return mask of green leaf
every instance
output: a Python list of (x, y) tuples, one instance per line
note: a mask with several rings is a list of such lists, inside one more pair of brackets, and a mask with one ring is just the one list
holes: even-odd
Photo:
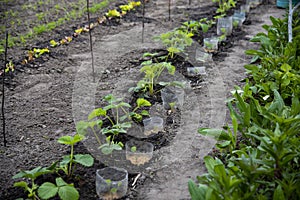
[(220, 141), (223, 140), (231, 140), (231, 138), (225, 131), (217, 129), (205, 128), (200, 128), (199, 130), (198, 128), (198, 133), (202, 134), (200, 135), (211, 136)]
[(220, 148), (224, 148), (228, 147), (231, 143), (231, 141), (225, 141), (223, 142), (215, 145)]
[(206, 190), (207, 186), (197, 187), (197, 186), (193, 181), (189, 180), (188, 185), (189, 192), (191, 196), (192, 200), (205, 200), (206, 198)]
[(75, 160), (74, 160), (75, 162), (87, 167), (89, 167), (93, 165), (94, 161), (94, 159), (91, 155), (87, 154), (78, 154), (74, 155)]
[(167, 68), (169, 74), (174, 75), (176, 69), (174, 65), (173, 67), (173, 65), (169, 63), (164, 63), (166, 64), (166, 68)]
[(13, 179), (20, 178), (27, 178), (34, 179), (41, 175), (49, 173), (53, 172), (52, 171), (45, 167), (43, 168), (40, 166), (37, 167), (31, 170), (28, 170), (22, 171), (12, 177)]
[(55, 182), (56, 180), (56, 184), (59, 188), (60, 187), (68, 185), (60, 176), (59, 178), (56, 178)]
[(284, 102), (282, 98), (277, 90), (274, 90), (274, 99), (272, 103), (268, 109), (268, 112), (274, 113), (281, 114), (283, 109), (284, 109)]
[(21, 182), (16, 182), (14, 183), (14, 187), (20, 187), (25, 188), (23, 189), (27, 191), (28, 189), (28, 184), (24, 181), (19, 181)]
[(122, 102), (118, 104), (118, 107), (126, 107), (130, 108), (132, 106), (130, 104), (123, 102)]
[(142, 98), (138, 98), (136, 102), (138, 107), (147, 107), (151, 106), (151, 103), (147, 100)]
[(209, 27), (207, 24), (200, 24), (202, 29), (203, 33), (206, 33), (208, 31)]
[(67, 145), (73, 145), (83, 140), (84, 138), (84, 136), (80, 134), (76, 134), (74, 137), (70, 136), (63, 136), (58, 139), (58, 143), (59, 143)]
[(291, 70), (292, 68), (289, 64), (285, 63), (279, 68), (283, 71), (286, 72), (287, 72)]
[(46, 182), (42, 184), (38, 189), (38, 193), (39, 197), (41, 197), (43, 199), (49, 199), (55, 196), (56, 196), (56, 195), (58, 191), (58, 187), (54, 184), (49, 182)]
[(65, 155), (60, 163), (60, 167), (63, 167), (67, 165), (71, 162), (71, 158), (70, 155)]
[(142, 110), (140, 114), (140, 115), (145, 116), (149, 116), (149, 112), (146, 110)]
[(64, 186), (60, 188), (58, 192), (59, 196), (62, 200), (78, 200), (79, 198), (79, 192), (73, 187), (75, 186), (66, 185), (68, 186)]
[(210, 174), (214, 174), (215, 170), (214, 171), (215, 166), (220, 164), (221, 163), (215, 160), (210, 156), (205, 156), (204, 159), (205, 165), (209, 173)]
[(98, 109), (94, 109), (90, 114), (89, 113), (88, 120), (94, 119), (93, 118), (102, 116), (106, 116), (107, 113), (106, 110), (105, 110), (102, 108), (96, 108)]
[(282, 200), (286, 199), (284, 195), (284, 193), (282, 189), (281, 185), (278, 185), (275, 190), (273, 196), (273, 200)]
[(87, 134), (87, 130), (89, 127), (89, 123), (84, 121), (79, 121), (76, 125), (76, 130), (78, 134), (85, 135)]

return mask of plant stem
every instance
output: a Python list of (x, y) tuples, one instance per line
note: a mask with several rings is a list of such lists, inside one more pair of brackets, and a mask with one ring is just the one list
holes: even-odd
[(95, 136), (97, 141), (100, 146), (101, 146), (101, 142), (97, 134), (96, 133), (94, 128), (92, 128), (92, 131), (94, 135)]
[(68, 176), (71, 176), (72, 172), (72, 166), (73, 160), (74, 148), (74, 144), (72, 144), (71, 147), (70, 161), (69, 168)]

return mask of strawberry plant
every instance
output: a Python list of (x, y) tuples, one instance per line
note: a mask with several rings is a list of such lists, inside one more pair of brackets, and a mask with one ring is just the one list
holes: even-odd
[(219, 7), (218, 8), (216, 12), (216, 13), (225, 14), (226, 14), (227, 11), (233, 7), (237, 6), (236, 5), (236, 1), (234, 0), (212, 0), (212, 2), (217, 2)]
[(77, 189), (75, 188), (73, 184), (69, 184), (65, 182), (62, 178), (58, 177), (55, 181), (56, 184), (54, 184), (50, 182), (46, 182), (41, 185), (38, 189), (38, 195), (43, 199), (49, 199), (54, 197), (58, 194), (61, 200), (78, 200), (79, 198), (79, 193)]
[(193, 33), (184, 31), (179, 29), (164, 33), (154, 39), (161, 41), (162, 43), (166, 48), (169, 53), (167, 58), (165, 59), (167, 60), (169, 58), (173, 59), (175, 54), (180, 53), (184, 51), (186, 47), (191, 46), (193, 41), (191, 37), (193, 36)]
[(73, 165), (80, 164), (87, 167), (93, 166), (94, 160), (92, 156), (88, 154), (74, 154), (74, 145), (84, 139), (84, 136), (79, 134), (76, 134), (74, 137), (70, 136), (63, 136), (58, 139), (58, 143), (64, 144), (70, 146), (71, 149), (70, 154), (70, 155), (63, 156), (63, 160), (60, 163), (60, 164), (56, 170), (58, 171), (62, 170), (68, 177), (72, 176), (74, 169), (75, 166)]
[(167, 69), (168, 73), (172, 75), (174, 75), (175, 71), (175, 66), (168, 62), (161, 62), (155, 63), (151, 60), (142, 63), (142, 67), (139, 71), (145, 74), (144, 75), (143, 79), (138, 82), (136, 87), (130, 89), (129, 91), (132, 91), (145, 93), (149, 92), (149, 95), (152, 96), (155, 94), (155, 86), (159, 84), (164, 85), (166, 84), (162, 82), (159, 82), (159, 78), (165, 69)]
[(38, 167), (35, 168), (31, 170), (23, 170), (17, 174), (13, 176), (13, 179), (22, 178), (26, 178), (30, 180), (31, 184), (29, 185), (27, 182), (23, 181), (16, 182), (14, 183), (14, 187), (22, 187), (28, 194), (28, 198), (32, 199), (34, 200), (39, 199), (37, 195), (37, 190), (39, 186), (36, 184), (35, 180), (40, 176), (44, 174), (48, 174), (53, 172), (53, 169), (51, 168), (38, 166)]
[[(144, 116), (148, 116), (150, 114), (145, 110), (139, 111), (140, 108), (152, 106), (150, 102), (144, 99), (140, 98), (136, 100), (136, 107), (132, 111), (128, 111), (131, 107), (131, 105), (123, 101), (122, 98), (117, 98), (110, 94), (106, 96), (105, 95), (104, 99), (108, 104), (107, 106), (100, 108), (96, 108), (90, 113), (88, 117), (88, 121), (80, 121), (76, 126), (78, 132), (82, 134), (87, 134), (88, 129), (92, 131), (97, 141), (100, 146), (99, 147), (104, 154), (111, 154), (115, 150), (121, 150), (124, 145), (120, 142), (116, 142), (115, 139), (118, 135), (123, 133), (127, 133), (127, 129), (131, 127), (133, 120), (141, 121)], [(100, 129), (101, 134), (106, 135), (105, 143), (103, 145), (98, 135), (98, 130)], [(108, 121), (108, 125), (104, 127), (103, 124), (104, 121)], [(107, 113), (110, 112), (116, 116), (113, 118)]]

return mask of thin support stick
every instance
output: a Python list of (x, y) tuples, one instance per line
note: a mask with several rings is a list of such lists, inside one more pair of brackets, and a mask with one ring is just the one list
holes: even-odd
[(168, 10), (169, 14), (169, 21), (171, 21), (171, 0), (169, 0)]
[(2, 115), (2, 119), (3, 125), (2, 123), (3, 129), (3, 135), (4, 147), (6, 147), (6, 142), (7, 144), (6, 137), (6, 132), (5, 113), (4, 107), (5, 103), (5, 86), (4, 88), (5, 80), (5, 73), (7, 72), (5, 72), (7, 60), (7, 56), (8, 42), (8, 31), (6, 31), (6, 36), (5, 53), (5, 59), (3, 72), (2, 83), (2, 102), (1, 109)]
[(144, 30), (145, 16), (145, 0), (142, 1), (143, 5), (143, 9), (142, 14), (143, 15), (142, 22), (142, 43), (144, 43)]
[(93, 47), (92, 36), (90, 22), (90, 17), (89, 4), (89, 0), (87, 0), (87, 7), (88, 23), (89, 33), (90, 47), (92, 62), (92, 67), (93, 79), (94, 84), (95, 82), (95, 73), (94, 62)]
[(191, 5), (192, 0), (189, 0), (189, 5)]

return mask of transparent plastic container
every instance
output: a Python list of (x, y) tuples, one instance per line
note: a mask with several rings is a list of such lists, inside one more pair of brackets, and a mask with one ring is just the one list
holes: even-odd
[(125, 146), (126, 152), (126, 159), (130, 161), (131, 163), (131, 164), (139, 166), (139, 165), (143, 165), (148, 162), (150, 161), (153, 156), (153, 153), (154, 147), (152, 143), (140, 141), (131, 140), (127, 142), (126, 142)]
[(231, 16), (229, 17), (219, 18), (217, 24), (217, 35), (221, 35), (225, 34), (226, 36), (231, 35), (233, 26), (232, 23), (232, 18)]
[(241, 12), (240, 10), (236, 11), (235, 10), (233, 17), (232, 15), (233, 26), (236, 27), (241, 27), (243, 23), (246, 19), (246, 17), (245, 12)]
[(107, 167), (102, 169), (98, 169), (96, 172), (96, 192), (100, 199), (107, 200), (119, 199), (126, 195), (128, 186), (128, 171), (122, 168), (112, 167)]
[(215, 37), (210, 37), (212, 38), (205, 38), (203, 39), (203, 43), (205, 51), (210, 52), (214, 52), (218, 50), (218, 46), (219, 38)]
[(195, 60), (198, 61), (205, 63), (206, 62), (210, 62), (214, 61), (212, 59), (212, 54), (210, 54), (206, 52), (201, 49), (200, 51), (200, 49), (196, 49)]
[(161, 96), (163, 103), (164, 108), (167, 110), (173, 110), (177, 108), (181, 108), (183, 106), (184, 100), (184, 91), (182, 88), (171, 86), (167, 87), (166, 87), (161, 90)]
[(187, 68), (187, 72), (188, 76), (192, 76), (193, 78), (193, 76), (206, 75), (206, 67), (202, 66), (204, 67), (189, 67)]
[(245, 13), (249, 13), (250, 11), (250, 5), (249, 4), (245, 4), (240, 6), (240, 11)]
[(163, 126), (163, 122), (164, 124), (163, 118), (156, 116), (152, 116), (154, 117), (147, 118), (143, 120), (144, 128), (144, 135), (149, 136), (155, 134), (156, 134), (160, 131), (162, 131), (164, 127)]

